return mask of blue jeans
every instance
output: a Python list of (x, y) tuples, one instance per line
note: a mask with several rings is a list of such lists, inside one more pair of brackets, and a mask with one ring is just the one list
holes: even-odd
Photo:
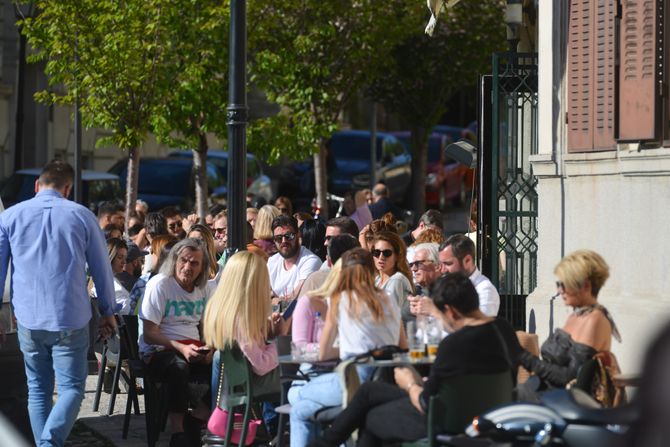
[(290, 441), (291, 447), (304, 447), (317, 436), (317, 425), (309, 419), (318, 411), (325, 407), (342, 405), (342, 390), (339, 377), (336, 373), (328, 373), (316, 377), (300, 386), (292, 386), (288, 394), (288, 399), (291, 404), (290, 423)]
[[(87, 354), (89, 343), (89, 332), (88, 325), (81, 329), (58, 331), (30, 330), (18, 324), (18, 335), (21, 351), (23, 353), (29, 393), (28, 408), (35, 443), (40, 447), (47, 446), (62, 447), (67, 438), (76, 419), (84, 396), (86, 379), (88, 374)], [(54, 381), (54, 373), (58, 388), (58, 399), (53, 405)]]

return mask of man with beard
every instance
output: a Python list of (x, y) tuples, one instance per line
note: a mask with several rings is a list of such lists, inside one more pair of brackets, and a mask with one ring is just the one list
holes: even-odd
[[(474, 285), (479, 297), (479, 309), (484, 315), (496, 317), (500, 306), (500, 297), (498, 291), (488, 278), (481, 273), (475, 264), (476, 250), (473, 241), (463, 234), (456, 234), (451, 236), (440, 245), (440, 250), (438, 255), (440, 263), (440, 270), (442, 274), (460, 272), (465, 274)], [(441, 318), (443, 314), (439, 311), (430, 298), (426, 297), (412, 301), (411, 312), (415, 314), (431, 315)]]
[(273, 238), (278, 250), (268, 261), (268, 267), (271, 285), (274, 295), (289, 301), (297, 296), (304, 281), (309, 274), (319, 269), (321, 265), (321, 259), (306, 248), (302, 247), (296, 219), (291, 216), (279, 215), (273, 221), (271, 226), (273, 233)]
[(141, 275), (144, 262), (144, 257), (149, 252), (140, 250), (138, 246), (133, 243), (127, 243), (128, 247), (125, 266), (123, 271), (115, 275), (117, 280), (122, 284), (125, 289), (129, 292), (131, 291), (133, 286)]

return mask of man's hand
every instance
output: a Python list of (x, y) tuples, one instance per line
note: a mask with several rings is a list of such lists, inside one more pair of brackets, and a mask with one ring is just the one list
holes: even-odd
[(199, 347), (194, 344), (184, 344), (175, 342), (176, 348), (189, 363), (201, 362), (205, 355), (201, 352)]
[(106, 340), (110, 338), (113, 334), (117, 327), (116, 320), (113, 314), (109, 316), (101, 316), (98, 320), (98, 332), (100, 340)]
[(397, 385), (408, 393), (412, 404), (421, 414), (425, 413), (420, 403), (419, 398), (423, 390), (422, 382), (420, 378), (413, 369), (406, 367), (396, 367), (394, 370), (394, 377)]
[(428, 297), (422, 296), (409, 296), (408, 299), (410, 302), (410, 312), (415, 315), (429, 315), (438, 316), (439, 312), (432, 299)]
[(182, 220), (182, 227), (185, 232), (188, 233), (191, 227), (199, 221), (199, 218), (197, 214), (191, 214), (186, 217), (186, 218)]
[(394, 370), (394, 377), (395, 381), (399, 388), (406, 390), (412, 384), (416, 384), (415, 376), (414, 372), (410, 368), (404, 367), (395, 367)]

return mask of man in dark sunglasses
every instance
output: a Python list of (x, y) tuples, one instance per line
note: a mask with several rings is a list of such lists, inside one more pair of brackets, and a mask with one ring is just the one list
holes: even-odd
[(267, 260), (271, 286), (275, 295), (287, 299), (292, 299), (298, 296), (302, 284), (309, 274), (319, 269), (321, 265), (321, 260), (309, 250), (301, 245), (300, 235), (296, 219), (291, 216), (279, 215), (272, 222), (273, 239), (278, 252)]

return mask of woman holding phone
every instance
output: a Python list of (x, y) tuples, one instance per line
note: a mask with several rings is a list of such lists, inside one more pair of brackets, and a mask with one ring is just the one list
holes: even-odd
[[(252, 366), (252, 377), (254, 394), (266, 394), (280, 391), (279, 383), (278, 356), (275, 341), (268, 343), (268, 339), (272, 339), (281, 326), (281, 317), (277, 312), (271, 315), (270, 284), (267, 266), (261, 257), (247, 251), (243, 251), (233, 255), (228, 261), (213, 295), (208, 302), (203, 319), (203, 332), (205, 343), (218, 350), (223, 350), (237, 344)], [(218, 352), (214, 358), (212, 379), (213, 383), (218, 383), (219, 369)]]

